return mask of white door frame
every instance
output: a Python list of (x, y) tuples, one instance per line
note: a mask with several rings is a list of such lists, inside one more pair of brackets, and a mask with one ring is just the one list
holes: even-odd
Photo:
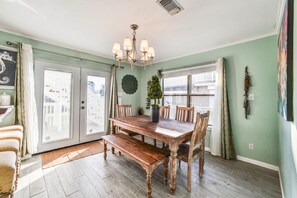
[[(102, 135), (106, 135), (108, 120), (109, 94), (110, 88), (110, 73), (108, 72), (77, 67), (48, 61), (39, 60), (35, 60), (35, 89), (37, 108), (39, 127), (39, 135), (38, 147), (37, 151), (38, 153), (69, 146), (98, 139), (100, 139)], [(44, 71), (47, 70), (58, 71), (72, 73), (72, 77), (71, 98), (71, 107), (70, 130), (70, 138), (43, 143), (42, 130), (43, 132), (43, 123), (44, 81)], [(87, 75), (102, 77), (106, 78), (105, 79), (105, 117), (105, 128), (103, 132), (92, 134), (86, 135), (87, 123), (86, 124), (87, 96)], [(85, 101), (84, 110), (81, 109), (81, 101)]]
[[(39, 127), (39, 132), (38, 153), (54, 149), (65, 147), (79, 143), (79, 98), (80, 94), (79, 90), (80, 84), (80, 68), (64, 65), (56, 63), (41, 61), (35, 60), (35, 79), (36, 98), (37, 108)], [(43, 114), (44, 80), (44, 71), (47, 70), (58, 71), (72, 73), (71, 101), (70, 134), (70, 138), (44, 143), (42, 142), (43, 120)]]
[[(106, 134), (108, 123), (108, 109), (109, 105), (110, 77), (110, 73), (102, 71), (83, 68), (81, 68), (81, 82), (80, 113), (80, 142), (85, 142), (94, 140), (99, 139), (104, 135)], [(104, 109), (105, 119), (104, 124), (105, 126), (104, 131), (100, 131), (99, 133), (91, 134), (86, 134), (87, 126), (87, 108), (88, 110), (87, 103), (88, 105), (87, 96), (87, 88), (88, 86), (87, 81), (87, 77), (90, 76), (96, 76), (105, 78), (105, 111)], [(84, 104), (82, 104), (82, 101), (84, 101)], [(81, 108), (84, 107), (83, 109)]]

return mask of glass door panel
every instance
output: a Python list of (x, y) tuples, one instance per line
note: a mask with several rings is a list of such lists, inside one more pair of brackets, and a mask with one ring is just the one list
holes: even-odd
[(80, 142), (79, 138), (79, 134), (80, 92), (80, 68), (42, 61), (35, 61), (35, 78), (37, 83), (35, 83), (36, 93), (36, 98), (39, 126), (39, 135), (38, 152), (42, 152), (78, 144)]
[(102, 135), (106, 134), (107, 126), (108, 104), (109, 89), (110, 75), (109, 73), (96, 70), (92, 70), (83, 68), (81, 70), (81, 101), (80, 124), (80, 141), (89, 141), (99, 139)]
[(42, 127), (43, 125), (42, 136), (42, 143), (46, 143), (50, 142), (64, 139), (68, 139), (72, 136), (70, 123), (71, 113), (71, 103), (72, 81), (72, 73), (60, 71), (44, 70), (43, 101), (43, 120)]
[(87, 129), (86, 131), (87, 135), (98, 133), (104, 131), (105, 127), (105, 108), (106, 104), (105, 83), (106, 79), (103, 77), (87, 75)]

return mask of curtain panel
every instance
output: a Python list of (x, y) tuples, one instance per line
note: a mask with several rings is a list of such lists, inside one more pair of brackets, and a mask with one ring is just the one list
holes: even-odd
[[(114, 118), (116, 115), (116, 107), (118, 103), (118, 98), (117, 81), (116, 73), (117, 71), (117, 66), (115, 65), (112, 66), (111, 81), (111, 87), (109, 103), (109, 118)], [(108, 122), (108, 127), (107, 134), (110, 134), (111, 132), (111, 123), (109, 119)]]
[(231, 125), (229, 109), (227, 89), (226, 78), (226, 63), (225, 59), (221, 58), (217, 60), (216, 73), (216, 84), (215, 97), (213, 119), (214, 119), (211, 133), (210, 142), (210, 148), (211, 154), (216, 156), (220, 156), (225, 159), (236, 159), (236, 154), (232, 138)]
[(23, 134), (22, 157), (27, 156), (32, 154), (37, 151), (38, 137), (38, 127), (37, 110), (35, 98), (34, 79), (33, 62), (33, 58), (32, 47), (33, 46), (21, 43), (18, 43), (17, 49), (18, 53), (16, 69), (15, 94), (15, 123), (24, 126)]

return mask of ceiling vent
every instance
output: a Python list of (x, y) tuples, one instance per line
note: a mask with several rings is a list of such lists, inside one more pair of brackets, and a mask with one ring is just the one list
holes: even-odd
[(175, 0), (157, 0), (157, 3), (163, 8), (171, 15), (174, 15), (178, 13), (183, 10), (185, 9)]

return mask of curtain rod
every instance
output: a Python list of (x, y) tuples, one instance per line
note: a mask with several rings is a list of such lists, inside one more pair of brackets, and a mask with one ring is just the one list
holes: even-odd
[[(33, 47), (31, 48), (34, 50), (36, 50), (45, 52), (54, 54), (59, 55), (60, 55), (72, 58), (81, 60), (82, 62), (83, 60), (86, 61), (96, 63), (102, 64), (110, 66), (114, 66), (116, 64), (111, 64), (98, 61), (82, 58), (81, 58), (74, 56), (63, 54), (62, 54), (55, 52), (46, 50)], [(17, 45), (17, 43), (14, 43), (10, 41), (7, 41), (6, 44), (10, 46), (13, 45)], [(122, 66), (117, 66), (117, 67), (121, 68), (125, 68)]]
[(209, 66), (213, 65), (217, 63), (216, 59), (215, 61), (211, 61), (197, 64), (193, 64), (180, 67), (170, 69), (160, 70), (158, 71), (161, 72), (172, 72), (170, 71), (174, 72), (172, 71), (182, 70), (189, 69), (193, 67), (197, 67), (200, 66), (202, 68), (204, 66), (208, 67)]

